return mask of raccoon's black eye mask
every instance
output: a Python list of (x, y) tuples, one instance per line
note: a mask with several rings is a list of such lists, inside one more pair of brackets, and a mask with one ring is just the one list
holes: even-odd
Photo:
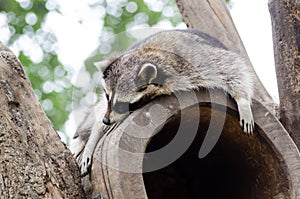
[(150, 96), (146, 96), (144, 97), (138, 101), (134, 103), (122, 102), (116, 102), (112, 109), (118, 113), (122, 114), (125, 113), (131, 113), (139, 108), (140, 108), (145, 105), (153, 99)]
[(116, 102), (114, 106), (111, 108), (118, 113), (122, 114), (125, 113), (130, 112), (130, 104), (127, 102)]
[(144, 86), (140, 86), (136, 91), (137, 92), (141, 92), (145, 90), (146, 90), (148, 85), (142, 85)]

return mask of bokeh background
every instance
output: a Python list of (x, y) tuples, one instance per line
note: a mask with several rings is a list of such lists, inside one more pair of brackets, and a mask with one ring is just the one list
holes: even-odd
[[(68, 144), (87, 108), (93, 105), (98, 101), (101, 90), (99, 83), (99, 73), (92, 63), (103, 59), (111, 54), (125, 50), (140, 36), (135, 30), (150, 28), (168, 29), (175, 28), (186, 28), (174, 0), (47, 0), (0, 0), (0, 41), (9, 47), (20, 59), (31, 82), (35, 93), (44, 110), (63, 140)], [(278, 98), (273, 57), (271, 27), (270, 19), (267, 7), (267, 0), (231, 0), (226, 2), (255, 69), (267, 89), (277, 103)]]

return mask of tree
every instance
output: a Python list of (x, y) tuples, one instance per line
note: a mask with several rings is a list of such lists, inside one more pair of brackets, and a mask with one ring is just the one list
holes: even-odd
[(297, 0), (271, 0), (269, 3), (269, 8), (272, 20), (273, 36), (275, 59), (275, 64), (278, 83), (280, 101), (279, 112), (279, 118), (282, 123), (300, 149), (300, 135), (299, 131), (300, 127), (300, 2)]

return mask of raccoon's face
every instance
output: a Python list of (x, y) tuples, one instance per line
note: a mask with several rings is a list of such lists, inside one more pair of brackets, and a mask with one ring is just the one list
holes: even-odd
[(103, 119), (103, 124), (109, 125), (122, 120), (131, 112), (137, 109), (156, 96), (164, 94), (169, 94), (163, 84), (165, 76), (159, 73), (158, 67), (152, 63), (148, 62), (135, 63), (131, 61), (132, 65), (115, 61), (105, 68), (103, 75), (103, 79), (102, 83), (104, 91), (105, 91), (108, 104), (106, 113)]

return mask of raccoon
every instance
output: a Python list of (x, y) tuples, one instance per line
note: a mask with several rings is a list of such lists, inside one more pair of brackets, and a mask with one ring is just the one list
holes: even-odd
[(234, 98), (237, 104), (240, 118), (240, 124), (246, 134), (252, 134), (254, 123), (251, 108), (251, 101), (253, 93), (253, 79), (252, 75), (241, 56), (235, 52), (225, 47), (221, 42), (205, 33), (196, 30), (188, 29), (186, 30), (170, 30), (157, 33), (135, 44), (119, 57), (113, 58), (97, 64), (103, 75), (103, 79), (102, 83), (108, 101), (107, 110), (103, 119), (103, 124), (110, 125), (123, 119), (140, 104), (161, 95), (169, 95), (175, 92), (197, 90), (204, 87), (210, 89), (217, 88), (226, 91), (230, 96)]
[[(107, 130), (105, 126), (115, 124), (123, 120), (131, 112), (158, 96), (163, 95), (169, 95), (175, 92), (184, 91), (194, 91), (202, 88), (215, 89), (221, 89), (228, 93), (236, 101), (239, 114), (239, 121), (243, 131), (247, 134), (252, 134), (254, 125), (254, 122), (251, 109), (251, 101), (253, 93), (253, 79), (251, 71), (247, 67), (243, 58), (237, 53), (229, 49), (216, 39), (205, 33), (196, 30), (189, 29), (185, 30), (168, 30), (159, 32), (145, 39), (138, 42), (120, 56), (110, 58), (101, 62), (95, 64), (102, 73), (102, 85), (105, 92), (106, 100), (106, 104), (101, 107), (106, 107), (106, 111), (101, 115), (103, 123), (99, 124), (94, 122), (86, 122), (91, 126), (89, 132), (91, 135), (86, 136), (80, 151), (83, 151), (82, 159), (79, 160), (82, 173), (86, 173), (88, 168), (91, 164), (91, 158), (95, 147), (99, 139)], [(77, 135), (77, 140), (81, 137)]]

